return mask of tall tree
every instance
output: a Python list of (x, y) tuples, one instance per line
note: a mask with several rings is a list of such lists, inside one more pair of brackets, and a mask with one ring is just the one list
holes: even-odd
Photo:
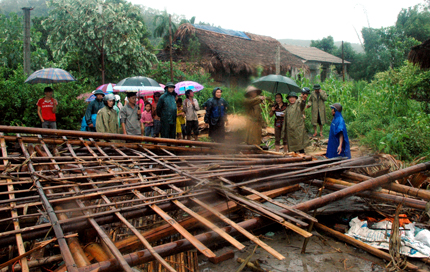
[(430, 38), (430, 14), (429, 7), (422, 5), (417, 5), (406, 9), (402, 9), (397, 18), (396, 25), (399, 31), (403, 32), (407, 36), (412, 37), (421, 42), (423, 42)]
[(91, 76), (97, 79), (102, 79), (105, 72), (107, 81), (115, 81), (127, 76), (138, 75), (144, 75), (157, 59), (150, 51), (151, 46), (148, 39), (149, 34), (144, 24), (139, 8), (123, 0), (50, 0), (49, 5), (52, 9), (48, 18), (43, 23), (46, 28), (50, 30), (50, 35), (48, 39), (48, 43), (52, 49), (54, 59), (67, 69), (77, 71), (81, 74)]
[[(164, 12), (161, 14), (156, 15), (153, 20), (153, 24), (155, 27), (153, 34), (155, 38), (160, 37), (162, 38), (161, 47), (166, 47), (169, 43), (169, 15), (165, 9)], [(172, 31), (172, 36), (176, 31), (178, 26), (174, 23), (173, 19), (171, 23)]]
[(333, 54), (337, 48), (334, 43), (334, 40), (332, 36), (328, 36), (320, 40), (312, 40), (310, 46), (318, 48), (328, 53)]
[[(0, 66), (6, 69), (4, 75), (6, 78), (23, 63), (23, 17), (19, 16), (15, 13), (11, 13), (7, 16), (0, 13)], [(31, 64), (31, 70), (39, 69), (46, 63), (47, 57), (46, 51), (37, 47), (37, 43), (42, 35), (33, 28), (31, 30)]]

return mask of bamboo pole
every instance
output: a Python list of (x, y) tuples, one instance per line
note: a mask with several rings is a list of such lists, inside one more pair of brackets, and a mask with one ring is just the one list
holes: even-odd
[[(325, 205), (358, 192), (380, 186), (381, 183), (388, 182), (392, 180), (398, 179), (416, 172), (424, 171), (430, 168), (430, 162), (421, 164), (387, 174), (383, 176), (369, 180), (363, 183), (364, 185), (358, 187), (355, 185), (327, 195), (295, 205), (294, 208), (304, 211), (311, 210)], [(163, 255), (186, 251), (192, 248), (187, 240), (183, 239), (172, 243), (162, 245), (154, 248), (162, 257)], [(136, 265), (150, 261), (151, 259), (150, 253), (144, 250), (142, 251), (132, 253), (125, 256), (126, 260)], [(238, 223), (237, 225), (243, 228), (254, 228), (265, 226), (271, 224), (270, 220), (261, 217), (251, 219)], [(99, 271), (110, 271), (116, 267), (116, 264), (109, 262), (97, 263), (99, 264), (88, 266), (80, 271), (90, 271), (95, 268), (99, 268)], [(196, 238), (205, 243), (213, 241), (219, 237), (215, 232), (208, 232), (196, 236)], [(236, 229), (229, 227), (223, 229), (231, 235), (238, 233)], [(282, 212), (288, 212), (290, 211), (284, 210)]]
[[(32, 175), (38, 194), (39, 194), (45, 209), (48, 214), (53, 229), (65, 263), (67, 268), (69, 272), (74, 272), (78, 271), (76, 267), (75, 262), (65, 240), (62, 228), (58, 223), (58, 219), (49, 201), (44, 193), (43, 188), (38, 178)], [(23, 142), (18, 133), (17, 135), (19, 144), (25, 157), (28, 159), (30, 159), (30, 156)], [(31, 172), (35, 172), (30, 160), (29, 164), (28, 165)]]
[[(133, 272), (133, 271), (120, 252), (114, 245), (114, 244), (109, 238), (106, 234), (104, 229), (92, 218), (87, 219), (93, 227), (97, 232), (101, 239), (108, 247), (112, 254), (113, 254), (120, 264), (122, 269), (127, 272)], [(77, 162), (77, 164), (85, 176), (87, 174), (81, 163), (79, 163), (78, 158), (75, 153), (71, 145), (67, 141), (66, 135), (62, 137), (66, 141), (66, 145), (73, 157)], [(81, 200), (75, 200), (79, 207), (85, 207)], [(70, 190), (75, 192), (80, 193), (80, 188), (76, 185), (75, 188)], [(87, 210), (85, 213), (90, 215), (90, 211)], [(91, 178), (87, 181), (91, 182)], [(100, 195), (104, 196), (103, 194)]]
[[(18, 213), (15, 207), (16, 205), (15, 198), (15, 194), (10, 192), (14, 191), (14, 186), (10, 183), (12, 183), (12, 179), (7, 179), (6, 181), (8, 185), (7, 186), (9, 193), (9, 199), (13, 202), (10, 202), (11, 212), (11, 220), (13, 220), (14, 229), (19, 231), (20, 227), (19, 220), (15, 218), (19, 217), (18, 216)], [(16, 242), (18, 250), (19, 255), (21, 255), (25, 254), (25, 249), (22, 237), (20, 233), (16, 234)], [(4, 137), (3, 133), (0, 133), (0, 141), (2, 153), (3, 156), (7, 158), (7, 151)], [(22, 270), (22, 271), (27, 272), (29, 272), (29, 268), (28, 265), (27, 260), (28, 259), (24, 258), (21, 260)], [(4, 165), (7, 166), (9, 162), (6, 158), (5, 160), (3, 160)]]
[[(427, 201), (430, 201), (430, 191), (424, 189), (416, 188), (409, 186), (404, 185), (395, 183), (389, 183), (384, 185), (383, 184), (383, 188), (396, 192), (409, 195), (415, 197), (423, 199)], [(362, 182), (360, 181), (365, 181), (371, 179), (371, 177), (353, 172), (349, 171), (346, 171), (342, 176), (355, 180)]]
[(425, 171), (430, 169), (430, 162), (426, 162), (390, 173), (379, 177), (370, 179), (361, 183), (357, 184), (318, 198), (299, 204), (302, 211), (312, 210), (324, 204), (325, 205), (335, 201), (357, 193), (363, 191), (378, 187), (393, 181), (415, 173)]
[[(396, 203), (402, 203), (405, 205), (416, 209), (425, 210), (426, 202), (421, 200), (413, 199), (407, 197), (384, 193), (380, 192), (368, 191), (363, 191), (355, 194), (361, 197), (364, 197), (391, 203), (391, 202)], [(327, 182), (326, 182), (325, 186), (327, 189), (336, 191), (343, 190), (351, 187), (349, 186)], [(309, 183), (319, 186), (322, 186), (323, 182), (319, 180), (314, 180)]]
[[(152, 246), (150, 244), (132, 224), (118, 212), (114, 213), (133, 233), (151, 253), (158, 261), (159, 263), (163, 265), (165, 269), (171, 272), (176, 272), (176, 270), (171, 267), (159, 254), (154, 251)], [(105, 195), (102, 195), (102, 199), (108, 204), (112, 203), (111, 202)], [(106, 155), (103, 150), (96, 145), (95, 145), (98, 149), (101, 154)], [(98, 155), (93, 152), (90, 152), (94, 155), (92, 156), (98, 157)], [(91, 137), (90, 139), (94, 144), (94, 141)], [(95, 184), (93, 187), (98, 188)], [(90, 147), (86, 145), (84, 145), (88, 148)], [(112, 207), (111, 205), (111, 209), (115, 209)], [(83, 141), (82, 137), (80, 140)], [(91, 180), (88, 181), (92, 182)]]
[[(142, 234), (150, 241), (156, 241), (173, 234), (176, 232), (173, 227), (169, 224), (164, 224), (164, 225), (147, 231)], [(116, 246), (121, 250), (128, 251), (137, 249), (137, 242), (135, 237), (130, 237), (117, 242), (116, 241)], [(261, 193), (270, 197), (275, 197), (300, 189), (299, 185), (294, 185), (286, 187), (265, 192)], [(241, 207), (233, 201), (229, 201), (228, 203), (222, 203), (214, 207), (218, 212), (223, 213), (227, 211), (232, 212)], [(199, 226), (199, 222), (194, 218), (189, 218), (179, 222), (184, 228), (189, 229), (194, 227)], [(209, 211), (203, 211), (198, 213), (203, 217), (208, 218), (214, 217)], [(254, 195), (249, 195), (248, 198), (255, 201), (259, 201), (263, 200), (260, 196)]]
[(54, 135), (58, 137), (63, 136), (79, 137), (88, 138), (92, 138), (110, 140), (122, 140), (135, 141), (140, 143), (145, 142), (160, 143), (176, 145), (185, 145), (192, 146), (207, 147), (217, 149), (233, 150), (248, 150), (259, 151), (255, 146), (245, 145), (233, 145), (214, 143), (197, 141), (185, 140), (179, 140), (163, 138), (139, 136), (119, 134), (107, 133), (90, 132), (69, 130), (62, 130), (56, 129), (56, 130), (40, 128), (26, 127), (8, 126), (4, 126), (0, 125), (0, 131), (7, 133), (18, 133), (33, 134), (50, 135)]

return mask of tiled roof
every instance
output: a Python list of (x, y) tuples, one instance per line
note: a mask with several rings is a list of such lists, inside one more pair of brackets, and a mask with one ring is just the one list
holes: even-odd
[[(292, 45), (283, 44), (284, 48), (288, 51), (294, 55), (303, 59), (307, 61), (315, 61), (331, 63), (340, 64), (342, 63), (342, 59), (326, 52), (317, 48), (313, 47), (307, 47)], [(351, 63), (345, 60), (345, 64), (349, 64)]]

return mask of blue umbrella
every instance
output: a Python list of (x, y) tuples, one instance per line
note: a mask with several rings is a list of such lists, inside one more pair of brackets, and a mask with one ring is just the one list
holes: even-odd
[(26, 79), (25, 83), (35, 84), (38, 83), (44, 83), (48, 84), (55, 83), (62, 83), (66, 82), (77, 81), (76, 80), (71, 74), (64, 70), (57, 68), (45, 68), (47, 69), (42, 69), (37, 71), (33, 73)]

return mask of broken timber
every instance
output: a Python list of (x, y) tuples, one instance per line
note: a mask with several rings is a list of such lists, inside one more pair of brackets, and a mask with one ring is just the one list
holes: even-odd
[[(379, 186), (388, 186), (392, 181), (430, 168), (429, 162), (374, 178), (368, 177), (359, 184), (330, 184), (330, 186), (345, 186), (332, 193), (291, 207), (274, 199), (279, 194), (298, 189), (298, 183), (313, 180), (316, 186), (319, 179), (336, 178), (358, 167), (363, 167), (375, 163), (373, 158), (314, 160), (309, 156), (301, 157), (282, 157), (266, 154), (252, 146), (237, 145), (233, 146), (212, 143), (112, 134), (0, 126), (1, 135), (2, 165), (0, 200), (0, 247), (16, 244), (16, 258), (27, 254), (22, 241), (32, 241), (47, 237), (57, 244), (68, 271), (131, 271), (131, 267), (156, 260), (169, 271), (179, 270), (176, 264), (164, 258), (188, 250), (195, 250), (216, 261), (216, 256), (211, 249), (212, 242), (219, 239), (240, 249), (245, 247), (235, 236), (242, 235), (257, 244), (278, 259), (284, 259), (282, 255), (250, 232), (255, 229), (274, 223), (278, 223), (307, 237), (312, 235), (295, 225), (305, 226), (317, 220), (306, 212), (351, 195), (361, 193)], [(225, 215), (240, 207), (256, 211), (262, 216), (238, 222)], [(98, 252), (105, 257), (91, 256), (85, 261), (82, 244), (92, 244), (96, 250), (86, 252)], [(27, 271), (38, 263), (25, 261), (13, 267)], [(268, 201), (282, 210), (272, 210), (257, 201)], [(163, 241), (169, 237), (178, 237), (177, 241)], [(79, 237), (64, 235), (69, 233), (79, 233)], [(416, 196), (426, 196), (425, 192), (417, 192)], [(59, 258), (50, 258), (55, 262)]]

